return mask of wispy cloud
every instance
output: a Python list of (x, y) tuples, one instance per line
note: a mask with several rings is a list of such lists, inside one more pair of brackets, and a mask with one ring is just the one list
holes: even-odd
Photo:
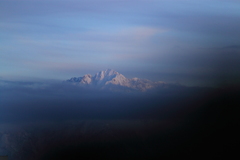
[(223, 47), (223, 49), (240, 49), (240, 45), (231, 45)]

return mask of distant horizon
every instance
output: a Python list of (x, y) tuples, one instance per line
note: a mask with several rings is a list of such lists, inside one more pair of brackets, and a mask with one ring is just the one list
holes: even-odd
[[(138, 77), (142, 74), (136, 73), (136, 75), (140, 75), (138, 76), (132, 76), (135, 74), (123, 74), (126, 78), (137, 78), (150, 80), (154, 82), (161, 81), (172, 84), (178, 84), (183, 85), (189, 87), (210, 87), (219, 88), (229, 86), (239, 86), (239, 84), (237, 83), (228, 84), (226, 83), (221, 83), (221, 80), (219, 80), (219, 83), (215, 82), (215, 83), (210, 81), (207, 83), (206, 81), (202, 82), (202, 80), (200, 76), (198, 77), (193, 77), (192, 81), (190, 81), (183, 78), (185, 77), (179, 77), (175, 79), (171, 79), (169, 80), (166, 75), (165, 78), (160, 79), (144, 76), (142, 77)], [(85, 75), (89, 74), (93, 76), (99, 72), (101, 71), (105, 71), (107, 69), (103, 70), (100, 70), (96, 72), (91, 72), (94, 74), (92, 74), (89, 72), (83, 72), (83, 71), (81, 72), (86, 74), (80, 74), (72, 75), (61, 78), (56, 78), (55, 76), (47, 78), (42, 77), (24, 76), (16, 76), (4, 78), (5, 77), (0, 77), (0, 81), (6, 81), (19, 82), (17, 81), (24, 82), (41, 82), (45, 83), (52, 82), (52, 83), (57, 82), (62, 82), (74, 77), (82, 77)], [(112, 69), (115, 71), (116, 71), (121, 74), (123, 73), (119, 72), (118, 72), (119, 71)], [(164, 74), (168, 75), (167, 73)], [(109, 69), (111, 68), (106, 68)], [(125, 76), (128, 75), (130, 76)]]

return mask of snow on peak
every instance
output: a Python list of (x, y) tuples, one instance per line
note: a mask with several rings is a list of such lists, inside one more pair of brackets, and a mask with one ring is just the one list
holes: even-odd
[(90, 84), (92, 81), (92, 76), (89, 74), (87, 74), (83, 76), (80, 83), (85, 84)]
[(159, 85), (161, 83), (155, 82), (153, 82), (149, 80), (147, 80), (136, 78), (129, 79), (127, 78), (123, 75), (111, 69), (106, 69), (108, 70), (98, 72), (93, 77), (89, 74), (87, 74), (82, 77), (74, 77), (66, 81), (71, 82), (72, 82), (75, 84), (87, 85), (91, 85), (99, 87), (103, 87), (105, 88), (110, 86), (114, 86), (125, 87), (136, 90), (145, 91), (148, 89), (153, 88)]
[(108, 69), (105, 71), (105, 75), (108, 76), (115, 75), (119, 75), (119, 73), (114, 70), (110, 69)]
[(111, 83), (114, 81), (115, 83), (113, 84), (121, 84), (122, 79), (127, 79), (124, 76), (115, 71), (111, 69), (106, 69), (108, 70), (98, 72), (98, 74), (97, 72), (93, 78), (94, 83), (104, 85)]
[(97, 80), (102, 80), (106, 77), (112, 76), (119, 75), (119, 73), (111, 69), (106, 69), (108, 70), (98, 72), (97, 74), (96, 72), (94, 79)]

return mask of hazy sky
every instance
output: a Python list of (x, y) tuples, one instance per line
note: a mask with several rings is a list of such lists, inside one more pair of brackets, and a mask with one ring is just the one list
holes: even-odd
[(239, 82), (240, 68), (240, 1), (235, 0), (124, 0), (0, 0), (0, 79), (16, 79), (14, 80), (33, 78), (64, 80), (74, 76), (81, 76), (88, 73), (92, 74), (108, 68), (114, 69), (129, 78), (135, 77), (184, 83), (188, 85), (209, 84), (217, 85), (224, 83)]

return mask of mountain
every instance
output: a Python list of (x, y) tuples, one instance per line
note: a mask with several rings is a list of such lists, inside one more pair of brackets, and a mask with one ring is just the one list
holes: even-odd
[(74, 77), (66, 81), (76, 85), (85, 86), (92, 86), (97, 88), (101, 88), (113, 90), (125, 89), (129, 91), (131, 90), (144, 91), (158, 87), (162, 86), (162, 87), (166, 85), (166, 83), (161, 81), (155, 82), (146, 79), (134, 78), (130, 79), (119, 73), (118, 72), (111, 69), (107, 69), (107, 70), (96, 73), (95, 76), (93, 76), (89, 74), (87, 74), (82, 77)]

